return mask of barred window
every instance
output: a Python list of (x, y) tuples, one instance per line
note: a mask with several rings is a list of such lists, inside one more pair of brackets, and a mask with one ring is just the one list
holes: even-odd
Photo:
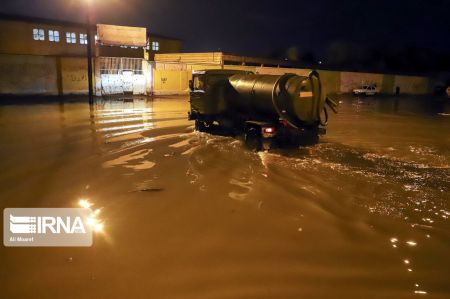
[(79, 35), (80, 39), (80, 44), (82, 44), (87, 45), (88, 43), (87, 34), (80, 33)]
[(59, 42), (60, 40), (60, 38), (59, 31), (55, 30), (50, 30), (48, 31), (49, 37), (49, 41), (54, 42)]
[(75, 44), (77, 42), (76, 38), (76, 34), (73, 32), (66, 32), (66, 42), (70, 44)]
[(127, 58), (105, 57), (100, 57), (100, 74), (122, 74), (125, 72), (132, 72), (135, 74), (143, 74), (143, 59), (131, 58)]
[(34, 28), (33, 31), (33, 39), (35, 40), (44, 41), (45, 39), (45, 33), (44, 29), (36, 28)]

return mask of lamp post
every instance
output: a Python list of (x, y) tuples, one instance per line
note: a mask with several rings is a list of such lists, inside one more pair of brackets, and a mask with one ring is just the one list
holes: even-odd
[(91, 0), (86, 0), (86, 28), (87, 48), (88, 78), (89, 100), (89, 105), (93, 105), (94, 101), (93, 80), (92, 71), (93, 73), (92, 56), (91, 35)]

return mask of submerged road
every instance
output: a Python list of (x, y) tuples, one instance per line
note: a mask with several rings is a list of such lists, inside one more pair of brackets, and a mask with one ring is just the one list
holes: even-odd
[(99, 216), (104, 226), (102, 231), (96, 233), (93, 248), (0, 248), (0, 298), (285, 298), (450, 298), (450, 104), (446, 99), (410, 98), (361, 98), (341, 96), (340, 113), (331, 119), (327, 134), (317, 145), (295, 149), (258, 153), (247, 151), (240, 140), (194, 132), (192, 122), (187, 121), (188, 102), (186, 98), (174, 98), (97, 101), (94, 107), (74, 101), (61, 102), (0, 104), (0, 207), (78, 207), (80, 199), (84, 199), (100, 210)]

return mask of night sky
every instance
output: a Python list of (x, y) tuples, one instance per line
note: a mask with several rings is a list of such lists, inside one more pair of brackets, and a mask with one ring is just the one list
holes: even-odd
[[(146, 26), (149, 31), (183, 39), (183, 51), (223, 51), (228, 53), (257, 56), (269, 56), (275, 49), (296, 47), (302, 52), (311, 51), (320, 57), (333, 43), (350, 43), (364, 47), (384, 45), (394, 47), (422, 47), (448, 52), (450, 48), (450, 0), (411, 0), (407, 1), (389, 0), (366, 1), (348, 0), (333, 1), (329, 0), (291, 1), (239, 0), (92, 0), (95, 6), (94, 21), (98, 23), (107, 23), (125, 25)], [(1, 0), (0, 12), (76, 21), (83, 21), (84, 0)]]

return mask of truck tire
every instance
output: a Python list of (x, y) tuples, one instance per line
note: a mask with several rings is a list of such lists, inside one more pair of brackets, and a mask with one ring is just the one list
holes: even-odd
[(207, 132), (210, 126), (208, 125), (203, 121), (196, 119), (195, 122), (195, 130), (201, 132)]
[(262, 139), (261, 146), (261, 150), (266, 151), (268, 151), (272, 149), (273, 147), (273, 141), (269, 139)]
[(256, 128), (250, 128), (246, 131), (245, 136), (245, 145), (251, 150), (257, 151), (261, 151), (262, 149), (262, 144), (261, 135), (257, 130)]
[(195, 131), (197, 131), (201, 132), (203, 127), (203, 122), (202, 122), (197, 119), (195, 121), (195, 128), (194, 126)]

